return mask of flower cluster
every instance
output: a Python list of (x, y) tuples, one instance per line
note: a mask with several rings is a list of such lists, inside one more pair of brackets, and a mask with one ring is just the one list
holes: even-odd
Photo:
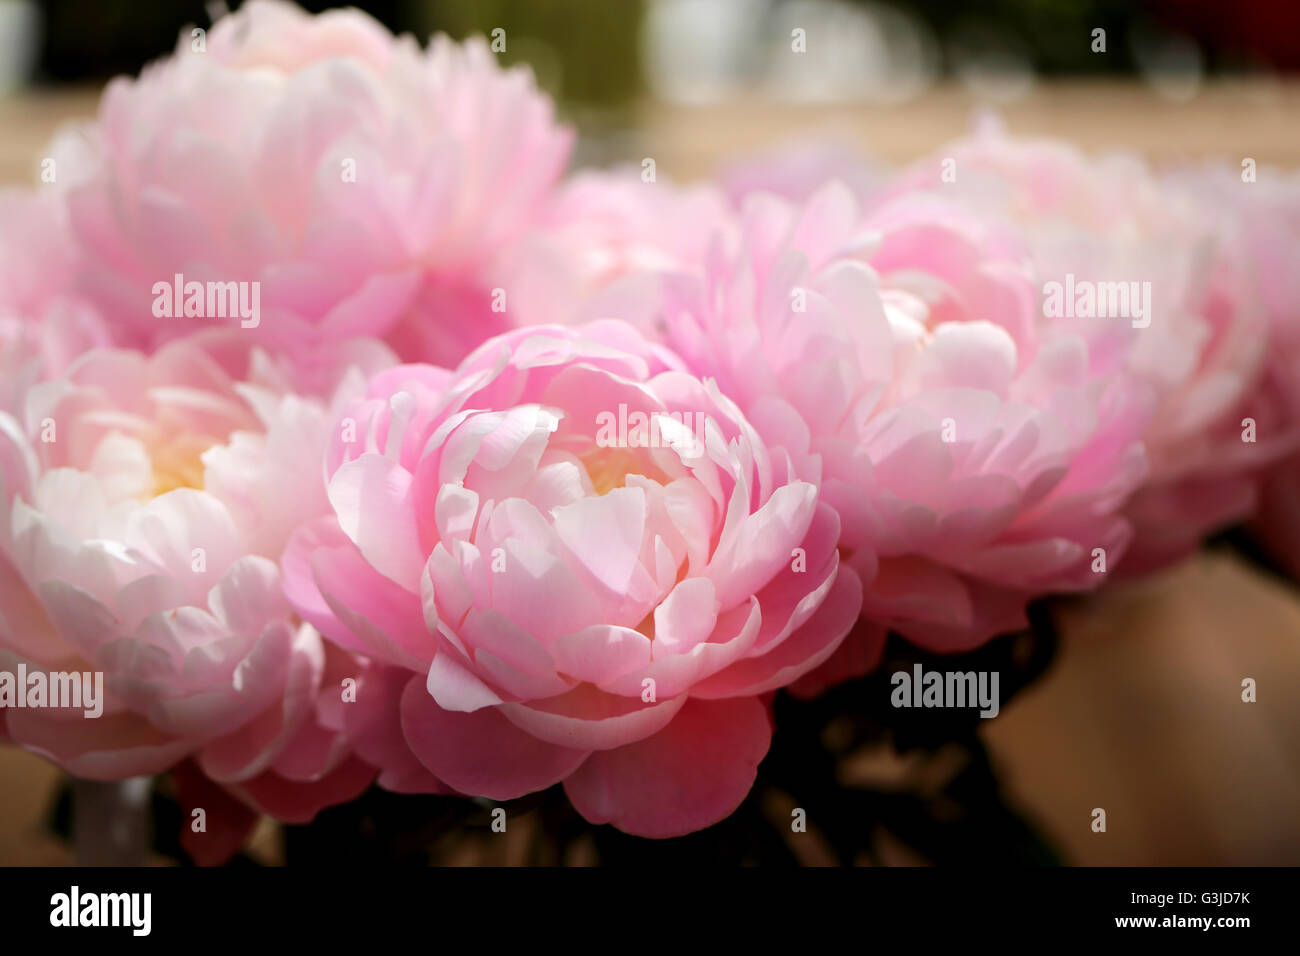
[[(253, 0), (137, 77), (112, 82), (93, 122), (56, 138), (49, 182), (0, 197), (0, 671), (48, 676), (49, 700), (0, 710), (0, 734), (80, 776), (109, 780), (171, 771), (189, 804), (225, 809), (188, 841), (200, 861), (228, 856), (259, 813), (299, 822), (370, 787), (507, 800), (560, 783), (585, 819), (649, 838), (682, 835), (723, 820), (746, 797), (771, 739), (774, 693), (808, 695), (873, 669), (890, 632), (936, 652), (966, 651), (1025, 625), (1028, 603), (1162, 567), (1223, 527), (1253, 520), (1278, 558), (1300, 574), (1300, 186), (1272, 169), (1158, 172), (1129, 157), (1092, 159), (1063, 144), (1014, 139), (992, 124), (893, 175), (838, 154), (750, 160), (713, 183), (683, 188), (629, 170), (565, 175), (572, 138), (524, 68), (501, 69), (485, 42), (396, 38), (356, 10), (311, 16), (276, 0)], [(102, 714), (57, 698), (58, 674), (103, 674)]]

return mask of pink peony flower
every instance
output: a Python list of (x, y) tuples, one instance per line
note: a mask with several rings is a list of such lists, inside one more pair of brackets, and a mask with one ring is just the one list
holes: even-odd
[(1243, 244), (1228, 237), (1223, 217), (1190, 191), (1156, 179), (1138, 158), (1116, 155), (1093, 160), (1061, 142), (1010, 139), (993, 124), (985, 124), (973, 137), (947, 146), (903, 175), (890, 187), (889, 196), (926, 190), (969, 204), (986, 214), (1008, 217), (1025, 238), (1038, 275), (1044, 282), (1072, 280), (1075, 286), (1114, 282), (1150, 284), (1150, 315), (1059, 319), (1104, 348), (1120, 347), (1127, 370), (1152, 389), (1157, 405), (1144, 437), (1151, 475), (1125, 508), (1136, 534), (1121, 568), (1126, 575), (1154, 570), (1192, 551), (1210, 532), (1243, 520), (1254, 508), (1258, 473), (1284, 451), (1288, 437), (1278, 433), (1260, 435), (1255, 443), (1243, 442), (1243, 418), (1252, 414), (1252, 400), (1264, 369), (1268, 332), (1251, 283)]
[[(1146, 417), (1143, 391), (1118, 372), (1114, 356), (1071, 329), (1045, 322), (1038, 307), (1037, 280), (1015, 235), (1002, 224), (925, 194), (903, 196), (865, 218), (851, 191), (833, 183), (799, 206), (759, 192), (745, 202), (741, 245), (733, 255), (719, 249), (700, 272), (666, 279), (663, 309), (667, 342), (697, 375), (715, 378), (764, 435), (800, 432), (803, 441), (786, 443), (821, 458), (824, 500), (838, 510), (843, 528), (840, 546), (864, 582), (863, 616), (878, 628), (863, 628), (856, 646), (845, 645), (840, 678), (875, 665), (884, 627), (937, 650), (968, 650), (998, 633), (1025, 626), (1024, 604), (1046, 593), (1091, 589), (1123, 551), (1131, 532), (1118, 509), (1145, 473), (1140, 436)], [(774, 395), (798, 412), (789, 416)]]
[(532, 230), (500, 257), (492, 274), (497, 286), (508, 291), (511, 317), (516, 326), (547, 324), (579, 325), (614, 315), (644, 330), (653, 321), (658, 275), (702, 263), (711, 244), (731, 227), (732, 216), (722, 193), (708, 185), (681, 187), (665, 180), (643, 181), (637, 168), (579, 173), (557, 190), (538, 217)]
[[(118, 78), (105, 91), (96, 122), (81, 133), (80, 157), (61, 164), (73, 237), (81, 258), (75, 283), (110, 323), (121, 345), (145, 348), (221, 323), (306, 366), (350, 337), (388, 335), (407, 359), (458, 360), (506, 319), (494, 310), (483, 272), (500, 249), (523, 231), (567, 161), (571, 135), (554, 124), (551, 106), (524, 69), (501, 70), (482, 39), (458, 45), (439, 35), (423, 50), (409, 37), (395, 38), (359, 10), (332, 11), (313, 17), (286, 3), (252, 0), (219, 20), (203, 41), (183, 33), (172, 56), (145, 69), (138, 79)], [(208, 294), (208, 283), (236, 283), (240, 307)]]
[(1279, 462), (1268, 467), (1261, 480), (1259, 507), (1251, 525), (1256, 535), (1296, 580), (1300, 580), (1300, 452), (1291, 451), (1300, 439), (1300, 174), (1287, 174), (1275, 169), (1259, 169), (1256, 182), (1243, 182), (1239, 171), (1233, 168), (1201, 175), (1193, 185), (1210, 193), (1231, 245), (1244, 249), (1251, 284), (1256, 289), (1268, 320), (1268, 351), (1262, 383), (1240, 406), (1241, 415), (1253, 417), (1266, 442), (1291, 452)]
[(68, 234), (62, 204), (55, 193), (42, 194), (10, 189), (0, 191), (0, 410), (13, 413), (26, 389), (43, 377), (60, 375), (76, 357), (93, 347), (107, 345), (111, 339), (107, 328), (95, 310), (73, 290), (76, 261)]
[(42, 319), (54, 306), (68, 298), (75, 280), (77, 260), (66, 222), (66, 210), (55, 192), (43, 193), (17, 189), (0, 189), (0, 316), (7, 318), (24, 316), (32, 320)]
[(816, 462), (761, 439), (735, 405), (714, 387), (679, 370), (672, 354), (648, 344), (625, 323), (602, 322), (576, 330), (558, 327), (523, 330), (488, 341), (452, 373), (427, 366), (401, 366), (372, 378), (366, 398), (344, 415), (326, 461), (332, 515), (300, 529), (284, 555), (286, 594), (302, 616), (343, 647), (377, 661), (343, 716), (359, 752), (384, 766), (380, 783), (398, 790), (447, 790), (504, 801), (561, 782), (582, 816), (641, 836), (668, 837), (705, 827), (727, 816), (747, 794), (771, 736), (765, 695), (809, 672), (833, 653), (859, 613), (860, 584), (837, 558), (838, 518), (818, 497)]
[[(318, 457), (331, 421), (326, 406), (245, 381), (190, 342), (170, 344), (150, 358), (128, 351), (94, 350), (79, 358), (60, 379), (38, 383), (27, 390), (19, 415), (0, 413), (0, 657), (5, 671), (103, 673), (102, 715), (88, 718), (83, 707), (8, 708), (5, 729), (12, 740), (80, 776), (105, 780), (162, 772), (189, 758), (209, 781), (254, 808), (302, 823), (324, 805), (353, 797), (368, 785), (374, 771), (352, 755), (341, 734), (339, 675), (357, 674), (357, 664), (295, 615), (283, 596), (278, 559), (291, 530), (327, 506)], [(270, 369), (254, 355), (248, 372), (253, 380), (265, 379)]]

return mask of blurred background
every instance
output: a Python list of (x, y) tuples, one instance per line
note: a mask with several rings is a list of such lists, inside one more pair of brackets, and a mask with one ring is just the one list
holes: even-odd
[[(1059, 136), (1092, 153), (1118, 148), (1138, 151), (1156, 164), (1213, 158), (1295, 168), (1300, 160), (1300, 4), (1286, 0), (931, 0), (907, 3), (843, 0), (381, 0), (355, 3), (398, 32), (506, 33), (506, 62), (528, 62), (582, 136), (575, 164), (603, 165), (655, 156), (659, 175), (690, 182), (740, 156), (780, 145), (835, 141), (883, 164), (905, 163), (968, 131), (976, 111), (993, 106), (1014, 134)], [(1061, 610), (1062, 647), (1049, 673), (987, 724), (984, 737), (1011, 799), (1073, 864), (1297, 864), (1300, 856), (1300, 602), (1295, 587), (1222, 547), (1138, 585), (1120, 587)], [(225, 4), (186, 0), (0, 0), (0, 186), (32, 183), (41, 148), (61, 122), (92, 116), (104, 81), (172, 50), (183, 27), (206, 27)], [(0, 748), (0, 864), (66, 863), (71, 853), (44, 826), (60, 775), (43, 761), (13, 748)], [(268, 826), (256, 836), (253, 855), (274, 862), (278, 835)], [(512, 862), (511, 845), (498, 845), (464, 862)], [(1107, 809), (1109, 831), (1094, 834), (1089, 826), (1093, 807)], [(1258, 703), (1240, 702), (1242, 678), (1258, 681)], [(863, 766), (862, 774), (899, 778), (888, 762)], [(801, 29), (807, 51), (795, 56), (792, 43)], [(338, 5), (307, 0), (308, 10)], [(901, 847), (896, 862), (913, 862)]]
[[(1300, 68), (1300, 4), (1284, 0), (915, 0), (365, 0), (355, 3), (394, 30), (424, 38), (438, 29), (456, 36), (506, 30), (505, 62), (526, 62), (584, 136), (577, 162), (602, 165), (654, 155), (661, 174), (685, 180), (709, 173), (721, 158), (808, 134), (861, 147), (885, 162), (906, 162), (966, 129), (975, 104), (999, 107), (1014, 132), (1062, 135), (1093, 148), (1134, 147), (1160, 161), (1228, 154), (1253, 156), (1262, 165), (1300, 160), (1294, 77)], [(9, 179), (27, 179), (48, 122), (85, 113), (101, 83), (171, 51), (182, 28), (205, 27), (228, 3), (219, 0), (0, 0), (0, 120), (7, 120), (0, 156)], [(308, 0), (300, 5), (315, 11), (344, 4)], [(794, 55), (795, 31), (801, 31), (805, 52)]]

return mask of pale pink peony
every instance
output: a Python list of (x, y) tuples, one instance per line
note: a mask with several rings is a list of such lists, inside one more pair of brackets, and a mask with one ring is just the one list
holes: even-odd
[[(1189, 186), (1210, 194), (1210, 201), (1231, 243), (1245, 249), (1250, 278), (1269, 320), (1268, 353), (1262, 383), (1241, 407), (1242, 414), (1253, 416), (1266, 439), (1276, 444), (1289, 438), (1293, 445), (1300, 436), (1300, 173), (1288, 174), (1273, 168), (1259, 168), (1255, 182), (1243, 182), (1238, 168), (1201, 172)], [(1300, 451), (1269, 467), (1261, 478), (1259, 508), (1252, 524), (1255, 534), (1293, 577), (1300, 581)]]
[(56, 189), (43, 192), (9, 188), (0, 191), (0, 317), (26, 317), (34, 321), (45, 317), (50, 310), (68, 297), (74, 284), (78, 262), (74, 245), (69, 234), (65, 208)]
[[(798, 471), (784, 447), (763, 441), (733, 404), (713, 387), (677, 369), (674, 355), (648, 344), (625, 323), (520, 330), (487, 342), (452, 373), (427, 366), (402, 366), (374, 377), (366, 398), (344, 416), (326, 462), (333, 515), (302, 528), (285, 553), (286, 592), (300, 614), (342, 647), (378, 661), (343, 716), (359, 752), (382, 766), (381, 784), (401, 791), (454, 791), (503, 801), (561, 782), (582, 816), (641, 836), (671, 837), (704, 827), (727, 816), (746, 797), (771, 735), (765, 695), (807, 673), (832, 654), (859, 613), (858, 576), (838, 563), (838, 517), (819, 498), (815, 462)], [(621, 407), (629, 425), (617, 431)]]
[(190, 757), (208, 780), (248, 806), (304, 823), (323, 805), (352, 798), (369, 784), (374, 771), (352, 755), (341, 734), (339, 675), (357, 675), (357, 664), (295, 615), (283, 595), (278, 560), (291, 530), (328, 506), (318, 460), (332, 419), (324, 404), (236, 380), (231, 371), (268, 381), (272, 369), (254, 355), (244, 369), (231, 369), (190, 343), (179, 341), (148, 357), (129, 351), (93, 350), (74, 362), (64, 377), (31, 386), (17, 415), (0, 413), (0, 657), (4, 670), (103, 672), (103, 716), (88, 719), (79, 708), (8, 709), (5, 720), (9, 738), (81, 777), (110, 780), (165, 771)]
[(1255, 506), (1258, 474), (1285, 450), (1289, 437), (1279, 432), (1260, 434), (1256, 443), (1242, 442), (1242, 418), (1263, 412), (1255, 402), (1266, 359), (1268, 329), (1250, 277), (1245, 245), (1231, 236), (1230, 219), (1194, 192), (1157, 179), (1139, 159), (1121, 154), (1092, 159), (1062, 142), (1011, 139), (989, 122), (968, 139), (953, 143), (911, 168), (890, 187), (889, 196), (928, 190), (1010, 220), (1024, 237), (1041, 281), (1063, 282), (1067, 275), (1092, 282), (1143, 281), (1151, 283), (1151, 315), (1146, 328), (1133, 328), (1129, 318), (1085, 319), (1065, 317), (1056, 321), (1073, 325), (1092, 342), (1122, 349), (1127, 370), (1151, 388), (1156, 399), (1155, 413), (1143, 436), (1151, 475), (1125, 508), (1136, 534), (1120, 570), (1127, 575), (1154, 570), (1192, 551), (1209, 533), (1245, 519)]
[(732, 216), (723, 193), (709, 185), (680, 186), (661, 178), (644, 182), (639, 167), (577, 173), (555, 192), (537, 218), (534, 228), (499, 257), (492, 274), (496, 285), (507, 292), (510, 317), (515, 326), (546, 324), (578, 325), (614, 315), (643, 329), (654, 319), (658, 274), (690, 267), (702, 262), (711, 245), (731, 228)]
[[(483, 272), (496, 254), (525, 228), (566, 164), (572, 135), (554, 123), (552, 106), (523, 67), (503, 71), (481, 38), (458, 44), (438, 35), (423, 51), (411, 37), (392, 38), (382, 26), (357, 10), (333, 11), (314, 17), (280, 1), (252, 0), (214, 24), (201, 51), (187, 31), (171, 56), (146, 68), (138, 79), (119, 78), (107, 86), (95, 123), (58, 141), (69, 215), (80, 259), (75, 283), (111, 323), (119, 344), (145, 348), (222, 323), (301, 364), (333, 360), (334, 343), (358, 336), (389, 336), (406, 359), (458, 360), (506, 319), (494, 310)], [(170, 303), (176, 317), (158, 317), (168, 304), (154, 288), (180, 275), (188, 282), (259, 282), (259, 317), (185, 316), (184, 301)]]
[[(804, 440), (785, 443), (821, 458), (824, 498), (842, 517), (841, 548), (863, 577), (863, 618), (934, 649), (953, 651), (972, 648), (998, 633), (1025, 626), (1025, 603), (1047, 593), (1095, 588), (1127, 544), (1131, 531), (1118, 509), (1146, 471), (1139, 437), (1146, 418), (1144, 391), (1120, 374), (1114, 353), (1069, 330), (1042, 321), (1035, 275), (1013, 230), (930, 195), (903, 196), (865, 217), (850, 189), (833, 182), (800, 206), (760, 192), (745, 200), (742, 244), (734, 254), (719, 248), (700, 272), (666, 279), (663, 309), (667, 342), (697, 375), (715, 378), (764, 435), (801, 432)], [(840, 678), (875, 664), (882, 635), (864, 627), (855, 648), (846, 643)], [(792, 417), (773, 396), (799, 412)]]
[(24, 318), (0, 316), (0, 410), (13, 414), (19, 409), (28, 390), (41, 379), (60, 374), (79, 356), (90, 349), (105, 344), (108, 337), (105, 329), (92, 314), (75, 308), (60, 307), (38, 323)]
[(0, 191), (0, 411), (14, 412), (26, 389), (43, 377), (59, 376), (77, 356), (94, 347), (108, 344), (111, 337), (99, 314), (73, 289), (77, 262), (65, 219), (66, 212), (56, 191), (41, 193), (8, 189)]

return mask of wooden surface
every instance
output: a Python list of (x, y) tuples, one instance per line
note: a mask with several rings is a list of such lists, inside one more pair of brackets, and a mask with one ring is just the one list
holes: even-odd
[(828, 137), (858, 144), (872, 156), (892, 165), (910, 162), (967, 133), (979, 111), (992, 109), (1001, 116), (1010, 132), (1024, 136), (1050, 136), (1072, 141), (1089, 153), (1120, 149), (1139, 151), (1157, 165), (1221, 157), (1236, 166), (1244, 156), (1254, 157), (1259, 165), (1300, 166), (1300, 84), (1227, 84), (1207, 88), (1192, 102), (1171, 102), (1141, 87), (1109, 81), (1041, 85), (1016, 102), (998, 105), (980, 102), (959, 86), (942, 85), (910, 103), (890, 106), (808, 107), (748, 101), (721, 106), (667, 108), (650, 104), (642, 113), (637, 124), (660, 169), (686, 180), (708, 174), (720, 160), (796, 139)]
[[(1202, 555), (1142, 584), (1110, 590), (1068, 613), (1060, 657), (1046, 677), (989, 723), (985, 734), (1013, 800), (1042, 825), (1069, 860), (1082, 864), (1300, 864), (1300, 599), (1295, 591), (1223, 555)], [(1002, 112), (1012, 133), (1062, 136), (1091, 151), (1119, 147), (1138, 149), (1157, 162), (1220, 157), (1233, 164), (1250, 155), (1261, 165), (1300, 166), (1300, 85), (1208, 87), (1192, 103), (1169, 103), (1136, 86), (1082, 84), (1042, 87)], [(637, 133), (625, 142), (629, 157), (647, 146), (665, 174), (684, 181), (706, 174), (727, 158), (798, 136), (828, 133), (864, 146), (886, 162), (907, 161), (966, 131), (976, 104), (961, 89), (944, 87), (907, 106), (852, 109), (774, 107), (757, 103), (691, 109), (647, 105), (627, 121)], [(36, 756), (0, 746), (0, 864), (58, 864), (70, 859), (66, 849), (42, 834), (39, 824), (59, 775)], [(32, 93), (0, 103), (0, 183), (32, 182), (42, 147), (57, 124), (92, 111), (94, 92)], [(1098, 806), (1107, 810), (1107, 833), (1091, 832), (1091, 813)], [(1242, 678), (1258, 681), (1258, 702), (1241, 702)], [(263, 830), (258, 842), (272, 858), (273, 833)]]
[[(1106, 591), (1065, 620), (1062, 653), (1048, 674), (991, 723), (985, 734), (1011, 792), (1055, 840), (1070, 861), (1111, 865), (1300, 864), (1300, 650), (1300, 602), (1294, 589), (1220, 554), (1206, 554), (1144, 583)], [(1242, 680), (1249, 676), (1257, 681), (1257, 702), (1242, 702)], [(1107, 810), (1107, 832), (1091, 832), (1092, 809)]]

